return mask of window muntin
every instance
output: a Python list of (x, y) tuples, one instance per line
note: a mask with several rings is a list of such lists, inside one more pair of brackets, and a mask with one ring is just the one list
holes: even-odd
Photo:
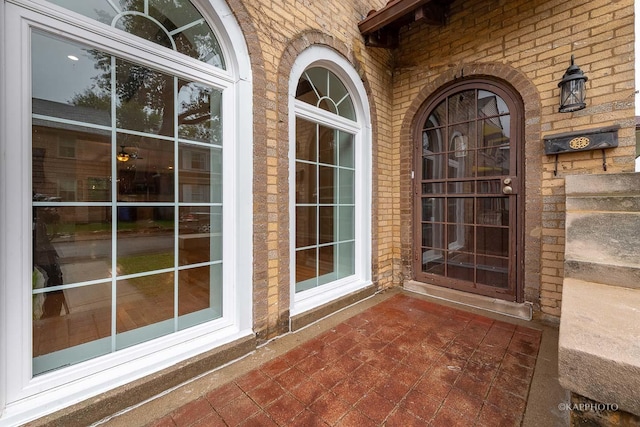
[(345, 118), (352, 120), (356, 120), (354, 105), (350, 95), (342, 81), (331, 71), (322, 67), (313, 67), (306, 70), (305, 71), (299, 81), (296, 91), (296, 99), (300, 100), (319, 108), (333, 113)]
[[(222, 316), (222, 90), (198, 82), (194, 82), (35, 30), (32, 34), (32, 170), (33, 201), (33, 371), (35, 375), (102, 355)], [(59, 156), (59, 140), (75, 140), (75, 158)], [(211, 167), (192, 171), (179, 160), (195, 156)], [(197, 201), (185, 188), (199, 186)], [(126, 152), (126, 161), (116, 160), (116, 154)]]
[(187, 0), (48, 0), (48, 1), (103, 23), (114, 27), (219, 68), (226, 69), (225, 60), (219, 43), (214, 33), (198, 10)]

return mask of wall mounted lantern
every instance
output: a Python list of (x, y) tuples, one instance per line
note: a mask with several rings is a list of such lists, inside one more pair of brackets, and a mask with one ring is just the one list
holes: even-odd
[(567, 69), (560, 82), (558, 85), (561, 91), (560, 96), (560, 103), (559, 112), (571, 112), (580, 110), (586, 107), (585, 101), (586, 95), (586, 90), (585, 83), (588, 79), (580, 68), (574, 64), (574, 57), (572, 54), (571, 59), (571, 64)]

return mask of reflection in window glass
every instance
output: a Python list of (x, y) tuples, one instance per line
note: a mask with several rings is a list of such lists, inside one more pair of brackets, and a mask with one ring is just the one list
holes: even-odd
[(446, 100), (438, 104), (431, 113), (426, 122), (424, 126), (424, 129), (436, 128), (442, 125), (446, 124)]
[(33, 247), (34, 267), (43, 271), (44, 287), (60, 286), (66, 283), (78, 283), (96, 280), (108, 280), (111, 276), (111, 260), (112, 248), (109, 240), (111, 235), (110, 211), (102, 207), (72, 206), (57, 206), (35, 195), (33, 204), (45, 204), (33, 208), (33, 220), (34, 226)]
[(140, 201), (151, 202), (174, 202), (174, 146), (172, 142), (158, 139), (118, 133), (117, 138), (118, 150), (127, 152), (130, 158), (125, 162), (118, 160), (117, 164), (118, 200), (124, 202), (136, 202)]
[(33, 304), (33, 371), (36, 375), (79, 362), (221, 317), (223, 254), (221, 90), (193, 82), (42, 33), (32, 33), (32, 114), (33, 254), (32, 292)]
[(179, 107), (178, 116), (178, 130), (180, 138), (189, 140), (221, 145), (222, 141), (221, 110), (222, 92), (198, 83), (188, 82), (178, 79), (178, 103)]
[(318, 237), (317, 232), (317, 218), (318, 210), (316, 206), (296, 206), (296, 248), (316, 246)]
[(155, 274), (134, 278), (118, 280), (116, 288), (116, 302), (118, 314), (116, 320), (116, 348), (121, 349), (174, 332), (173, 320), (174, 316), (174, 273)]
[(191, 206), (180, 207), (179, 232), (178, 236), (179, 266), (192, 265), (214, 261), (222, 261), (222, 207)]
[(477, 261), (482, 267), (477, 270), (477, 282), (494, 287), (507, 289), (509, 287), (508, 272), (508, 258), (502, 258), (478, 255), (477, 257)]
[(116, 90), (119, 100), (116, 111), (117, 125), (121, 129), (131, 130), (160, 135), (169, 136), (174, 136), (174, 111), (173, 78), (169, 75), (152, 70), (146, 67), (121, 60), (116, 60)]
[(222, 149), (199, 145), (179, 143), (179, 181), (180, 201), (187, 203), (222, 203)]
[(111, 325), (113, 309), (112, 304), (112, 287), (110, 282), (68, 289), (38, 293), (46, 289), (44, 284), (46, 272), (36, 268), (33, 274), (34, 293), (33, 298), (33, 373), (40, 373), (58, 367), (50, 361), (52, 353), (63, 356), (67, 363), (78, 363), (111, 352)]
[(478, 91), (478, 118), (489, 117), (497, 115), (509, 114), (509, 110), (505, 101), (498, 95), (492, 92), (481, 90)]
[(173, 207), (120, 206), (118, 210), (117, 253), (117, 276), (127, 276), (138, 273), (164, 269), (174, 267), (174, 216)]
[(475, 105), (476, 99), (475, 90), (469, 90), (461, 92), (447, 98), (448, 105), (448, 115), (447, 120), (449, 124), (452, 124), (475, 119), (476, 116), (475, 111)]
[(296, 204), (316, 204), (318, 199), (318, 190), (317, 186), (318, 174), (318, 167), (317, 165), (301, 161), (297, 161), (296, 164)]
[(172, 49), (174, 48), (174, 42), (170, 35), (160, 26), (155, 21), (149, 20), (146, 16), (128, 14), (120, 17), (115, 23), (115, 27), (124, 31), (155, 43), (167, 48)]
[(214, 264), (214, 265), (184, 269), (179, 271), (179, 280), (178, 329), (184, 329), (208, 321), (212, 318), (218, 317), (222, 310), (222, 264)]
[[(62, 125), (60, 120), (75, 121), (98, 125), (111, 126), (111, 65), (110, 56), (85, 46), (33, 31), (32, 37), (32, 79), (33, 115), (46, 116), (54, 120), (58, 129), (69, 129), (69, 124)], [(50, 125), (39, 119), (41, 124)]]
[(338, 154), (339, 152), (339, 165), (344, 167), (353, 168), (355, 167), (354, 138), (351, 134), (344, 132), (338, 131), (339, 145)]
[(296, 118), (296, 159), (301, 160), (307, 160), (311, 162), (314, 162), (317, 156), (316, 137), (315, 133), (317, 128), (314, 123), (298, 118)]
[[(111, 166), (110, 156), (111, 148), (111, 139), (108, 131), (73, 125), (34, 117), (32, 124), (32, 185), (34, 196), (56, 202), (65, 202), (110, 201), (111, 188), (110, 184)], [(60, 143), (71, 139), (75, 140), (74, 157), (60, 156)], [(91, 165), (90, 171), (84, 167), (87, 163)], [(33, 108), (35, 109), (39, 103), (34, 101)]]
[(480, 121), (478, 124), (479, 128), (478, 142), (480, 147), (486, 147), (509, 146), (510, 130), (508, 125), (510, 116), (497, 117)]

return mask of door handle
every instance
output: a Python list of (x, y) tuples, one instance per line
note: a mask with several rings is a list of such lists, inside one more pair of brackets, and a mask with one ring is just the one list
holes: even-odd
[(504, 186), (502, 190), (503, 194), (512, 194), (513, 192), (513, 188), (511, 186), (507, 185), (505, 186)]

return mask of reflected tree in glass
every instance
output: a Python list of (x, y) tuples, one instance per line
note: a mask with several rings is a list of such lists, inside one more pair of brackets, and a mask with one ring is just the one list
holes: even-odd
[(121, 129), (137, 131), (171, 137), (175, 135), (174, 120), (176, 114), (175, 109), (174, 83), (177, 79), (178, 101), (178, 133), (181, 138), (221, 145), (221, 113), (220, 109), (222, 92), (204, 85), (176, 78), (141, 65), (117, 59), (113, 71), (111, 58), (98, 51), (92, 51), (95, 63), (103, 72), (94, 78), (94, 86), (74, 96), (70, 102), (74, 105), (109, 111), (111, 103), (111, 74), (115, 72), (117, 104), (116, 125)]

